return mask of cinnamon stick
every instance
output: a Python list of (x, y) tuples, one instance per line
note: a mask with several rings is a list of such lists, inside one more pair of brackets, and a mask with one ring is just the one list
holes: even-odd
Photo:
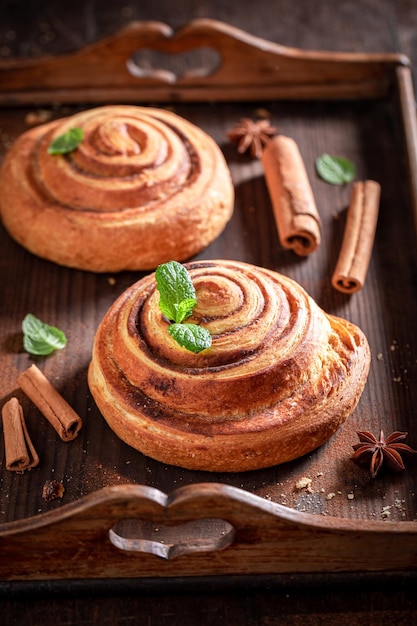
[(277, 135), (269, 141), (263, 151), (262, 160), (266, 181), (272, 204), (279, 237), (282, 246), (288, 249), (293, 249), (299, 256), (306, 256), (315, 251), (320, 244), (321, 239), (319, 215), (304, 163), (296, 143), (292, 138), (281, 135)]
[(63, 441), (69, 441), (74, 439), (77, 435), (82, 426), (81, 418), (77, 414), (39, 369), (33, 365), (18, 376), (17, 380), (18, 384), (26, 394), (49, 421)]
[(2, 406), (2, 415), (6, 463), (6, 469), (11, 471), (22, 472), (27, 469), (35, 467), (39, 462), (39, 458), (33, 445), (27, 430), (22, 407), (17, 398), (13, 397)]
[(332, 278), (332, 286), (341, 292), (350, 294), (358, 291), (363, 287), (368, 269), (374, 241), (379, 210), (380, 186), (376, 181), (367, 180), (354, 183), (347, 218), (342, 244), (337, 263)]

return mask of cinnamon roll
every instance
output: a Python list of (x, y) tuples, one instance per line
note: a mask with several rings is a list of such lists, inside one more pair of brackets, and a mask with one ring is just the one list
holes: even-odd
[[(6, 157), (0, 173), (0, 211), (3, 222), (12, 237), (32, 253), (65, 266), (98, 272), (153, 269), (159, 264), (172, 259), (185, 260), (203, 249), (221, 233), (233, 212), (234, 192), (229, 171), (220, 149), (211, 137), (195, 125), (173, 113), (162, 109), (121, 105), (96, 108), (28, 130), (15, 141)], [(52, 141), (74, 128), (83, 129), (83, 141), (69, 154), (48, 154)]]
[(165, 463), (198, 470), (233, 472), (258, 469), (289, 461), (307, 453), (324, 443), (342, 424), (357, 405), (366, 381), (370, 363), (370, 350), (363, 332), (350, 322), (325, 313), (296, 282), (275, 272), (241, 262), (220, 260), (196, 262), (186, 265), (196, 290), (197, 304), (189, 321), (206, 326), (212, 336), (212, 346), (197, 354), (180, 347), (167, 331), (168, 322), (159, 309), (159, 297), (154, 274), (147, 276), (127, 289), (110, 308), (97, 330), (88, 376), (91, 392), (102, 414), (110, 426), (123, 441), (147, 455)]

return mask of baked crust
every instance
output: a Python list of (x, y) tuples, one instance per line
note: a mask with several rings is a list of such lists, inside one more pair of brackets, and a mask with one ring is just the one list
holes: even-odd
[(331, 437), (357, 405), (366, 381), (370, 363), (370, 350), (363, 332), (350, 322), (324, 313), (296, 282), (275, 272), (238, 261), (197, 261), (187, 265), (197, 293), (197, 305), (188, 321), (202, 324), (209, 329), (213, 337), (212, 347), (196, 355), (180, 347), (167, 331), (167, 321), (160, 312), (154, 273), (128, 288), (110, 308), (97, 331), (88, 375), (90, 388), (98, 407), (110, 426), (123, 441), (147, 455), (166, 463), (192, 469), (233, 472), (257, 469), (289, 461), (310, 452)]
[[(172, 259), (182, 261), (198, 253), (221, 233), (233, 213), (234, 191), (229, 171), (219, 147), (204, 131), (172, 112), (154, 108), (119, 105), (95, 108), (28, 130), (15, 141), (6, 157), (0, 173), (0, 212), (4, 225), (13, 238), (34, 254), (65, 266), (99, 272), (110, 271), (154, 269), (157, 265)], [(75, 127), (83, 128), (84, 139), (75, 151), (65, 155), (49, 155), (48, 148), (53, 139)]]

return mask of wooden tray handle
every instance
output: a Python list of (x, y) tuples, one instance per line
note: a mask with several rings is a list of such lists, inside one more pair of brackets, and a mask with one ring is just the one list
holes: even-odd
[(157, 524), (137, 518), (122, 520), (109, 530), (109, 539), (114, 546), (127, 552), (142, 552), (156, 555), (162, 558), (170, 560), (182, 555), (203, 552), (214, 552), (225, 548), (232, 544), (235, 534), (235, 529), (231, 524), (221, 519), (209, 518), (191, 521), (176, 525)]
[[(30, 59), (0, 61), (0, 105), (68, 103), (149, 102), (227, 100), (297, 99), (314, 98), (359, 98), (385, 96), (392, 83), (394, 69), (399, 65), (409, 66), (407, 57), (395, 53), (379, 54), (315, 52), (286, 47), (251, 35), (235, 27), (210, 19), (198, 19), (190, 22), (176, 32), (164, 23), (149, 21), (131, 23), (113, 35), (71, 54)], [(180, 74), (160, 68), (142, 68), (135, 60), (138, 51), (155, 51), (171, 55), (179, 55), (192, 51), (196, 53), (207, 48), (215, 51), (220, 62), (211, 70), (202, 67)]]
[[(68, 505), (37, 517), (0, 526), (0, 576), (2, 580), (116, 578), (244, 574), (298, 572), (405, 570), (414, 568), (417, 551), (417, 528), (413, 522), (389, 523), (381, 521), (343, 520), (302, 513), (262, 499), (237, 488), (215, 483), (204, 483), (184, 487), (169, 495), (149, 487), (130, 485), (104, 488)], [(120, 524), (130, 520), (141, 523), (141, 536), (123, 537), (125, 544), (118, 543)], [(163, 541), (168, 538), (168, 546), (154, 537), (161, 530), (165, 532)], [(206, 536), (204, 528), (211, 530)]]

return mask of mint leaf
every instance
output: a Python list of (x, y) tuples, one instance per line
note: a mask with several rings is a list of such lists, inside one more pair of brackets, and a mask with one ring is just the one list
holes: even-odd
[(184, 266), (175, 261), (170, 261), (159, 266), (156, 270), (155, 275), (160, 295), (160, 299), (159, 306), (163, 314), (171, 321), (179, 323), (191, 315), (193, 309), (196, 303), (196, 296), (193, 284), (188, 272)]
[(82, 128), (75, 127), (71, 129), (65, 133), (55, 138), (51, 143), (48, 148), (48, 154), (66, 154), (71, 152), (76, 149), (83, 139), (84, 137), (84, 133)]
[(325, 153), (316, 159), (316, 169), (320, 177), (325, 181), (334, 185), (338, 185), (350, 182), (355, 179), (356, 171), (354, 163), (347, 159), (342, 157), (333, 156)]
[(187, 269), (177, 261), (170, 261), (157, 267), (155, 274), (158, 290), (160, 295), (159, 306), (162, 313), (173, 323), (168, 327), (168, 331), (179, 345), (195, 353), (211, 346), (212, 341), (210, 333), (207, 329), (196, 324), (181, 323), (191, 315), (197, 302), (195, 289)]
[(205, 328), (196, 324), (179, 323), (175, 323), (168, 326), (168, 331), (172, 337), (176, 340), (179, 345), (186, 348), (192, 352), (197, 353), (211, 346), (212, 340), (211, 336), (208, 330)]
[(28, 313), (25, 317), (22, 323), (23, 339), (23, 345), (25, 350), (29, 353), (35, 355), (47, 356), (57, 349), (65, 348), (67, 341), (65, 334), (57, 328), (44, 323), (33, 315)]
[(177, 313), (177, 317), (180, 323), (191, 315), (194, 307), (197, 303), (196, 298), (187, 298), (178, 304)]

